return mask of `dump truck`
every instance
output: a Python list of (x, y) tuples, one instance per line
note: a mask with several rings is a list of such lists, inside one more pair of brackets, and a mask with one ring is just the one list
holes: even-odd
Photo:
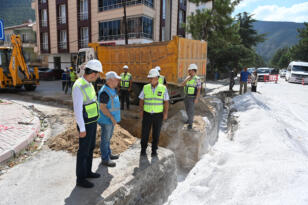
[[(114, 46), (110, 45), (102, 45), (99, 43), (88, 43), (89, 48), (84, 48), (79, 50), (76, 65), (76, 69), (79, 76), (83, 76), (85, 64), (92, 59), (98, 59), (102, 63), (104, 73), (110, 71), (114, 71), (121, 75), (123, 71), (122, 67), (128, 64), (129, 70), (133, 77), (133, 81), (131, 97), (131, 101), (135, 103), (138, 102), (138, 96), (144, 84), (149, 83), (147, 77), (149, 70), (157, 66), (161, 66), (161, 75), (165, 76), (167, 82), (167, 86), (171, 102), (183, 99), (184, 95), (183, 87), (181, 89), (181, 84), (188, 74), (188, 64), (195, 63), (198, 67), (198, 75), (205, 83), (207, 58), (207, 42), (203, 41), (187, 39), (175, 36), (172, 40), (164, 42), (158, 42), (143, 44), (118, 45)], [(101, 74), (101, 78), (104, 79), (104, 74)]]
[(22, 42), (19, 35), (11, 35), (11, 47), (0, 46), (0, 88), (22, 88), (23, 85), (27, 91), (31, 91), (35, 90), (37, 85), (39, 84), (39, 77), (38, 68), (34, 68), (31, 72), (26, 64), (22, 50)]

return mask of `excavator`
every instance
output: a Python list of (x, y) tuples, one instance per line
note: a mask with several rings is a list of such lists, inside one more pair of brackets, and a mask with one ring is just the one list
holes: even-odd
[(22, 42), (19, 35), (11, 35), (11, 47), (0, 46), (0, 88), (15, 88), (19, 89), (23, 87), (28, 91), (34, 91), (39, 83), (39, 74), (37, 66), (31, 71), (26, 64), (22, 50)]

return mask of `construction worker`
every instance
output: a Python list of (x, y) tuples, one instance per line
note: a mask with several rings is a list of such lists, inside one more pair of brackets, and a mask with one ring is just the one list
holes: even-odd
[(73, 86), (73, 90), (72, 94), (74, 111), (77, 124), (77, 128), (79, 132), (79, 148), (77, 154), (76, 174), (77, 176), (77, 185), (86, 188), (90, 188), (94, 186), (94, 184), (88, 181), (87, 178), (98, 178), (101, 176), (97, 173), (93, 173), (91, 170), (92, 167), (93, 151), (95, 147), (97, 125), (97, 121), (99, 116), (99, 112), (97, 100), (96, 95), (92, 82), (95, 82), (98, 77), (100, 72), (102, 72), (102, 64), (97, 60), (91, 60), (87, 62), (84, 75), (75, 82)]
[(77, 76), (74, 70), (73, 71), (73, 67), (68, 68), (70, 69), (70, 87), (72, 87), (77, 79)]
[[(165, 85), (167, 84), (165, 77), (162, 75), (159, 76), (159, 83)], [(159, 73), (160, 74), (161, 70), (160, 66), (156, 66), (155, 68)]]
[(126, 105), (128, 110), (129, 110), (129, 103), (130, 105), (129, 98), (129, 92), (131, 91), (132, 85), (132, 76), (128, 71), (128, 66), (126, 65), (123, 66), (123, 70), (124, 72), (120, 74), (121, 78), (120, 88), (121, 106), (121, 110), (124, 110), (124, 101), (126, 101)]
[(198, 100), (200, 95), (201, 87), (201, 82), (200, 78), (196, 75), (198, 68), (196, 64), (190, 64), (188, 68), (188, 72), (189, 74), (181, 85), (184, 86), (185, 100), (184, 98), (185, 107), (188, 118), (188, 119), (185, 124), (188, 124), (188, 129), (191, 130), (194, 116), (194, 105), (198, 103)]
[(146, 156), (146, 149), (148, 144), (149, 134), (152, 127), (152, 157), (157, 157), (157, 152), (162, 121), (167, 119), (168, 114), (168, 110), (169, 104), (168, 105), (169, 97), (167, 88), (163, 85), (158, 83), (159, 73), (155, 68), (151, 69), (147, 77), (148, 77), (151, 83), (144, 85), (143, 89), (139, 96), (140, 101), (139, 105), (140, 111), (140, 116), (142, 119), (142, 128), (141, 151), (141, 156)]
[(110, 141), (113, 134), (114, 126), (121, 121), (120, 108), (120, 103), (116, 88), (117, 88), (121, 78), (116, 72), (111, 71), (106, 73), (106, 83), (100, 90), (98, 96), (100, 104), (100, 115), (98, 123), (101, 127), (101, 142), (100, 147), (101, 153), (102, 165), (111, 167), (115, 167), (116, 165), (115, 163), (110, 160), (115, 160), (120, 157), (117, 155), (113, 155), (110, 148)]

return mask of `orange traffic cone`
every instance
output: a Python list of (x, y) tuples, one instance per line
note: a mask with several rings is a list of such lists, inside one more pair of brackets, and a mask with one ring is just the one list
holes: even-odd
[(303, 77), (302, 79), (302, 85), (304, 85), (305, 84), (304, 79)]

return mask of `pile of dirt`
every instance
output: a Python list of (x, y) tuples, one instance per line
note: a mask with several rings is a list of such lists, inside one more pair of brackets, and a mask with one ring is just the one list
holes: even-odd
[[(75, 155), (77, 154), (79, 144), (78, 143), (78, 132), (76, 128), (76, 124), (72, 124), (66, 131), (53, 138), (49, 140), (48, 145), (52, 150), (56, 150), (57, 151), (61, 150), (65, 150)], [(133, 136), (119, 125), (116, 125), (114, 131), (111, 141), (111, 149), (114, 154), (118, 154), (124, 152), (128, 147), (136, 142), (136, 138)], [(94, 152), (94, 157), (100, 157), (101, 126), (98, 126), (96, 140), (96, 146)]]

